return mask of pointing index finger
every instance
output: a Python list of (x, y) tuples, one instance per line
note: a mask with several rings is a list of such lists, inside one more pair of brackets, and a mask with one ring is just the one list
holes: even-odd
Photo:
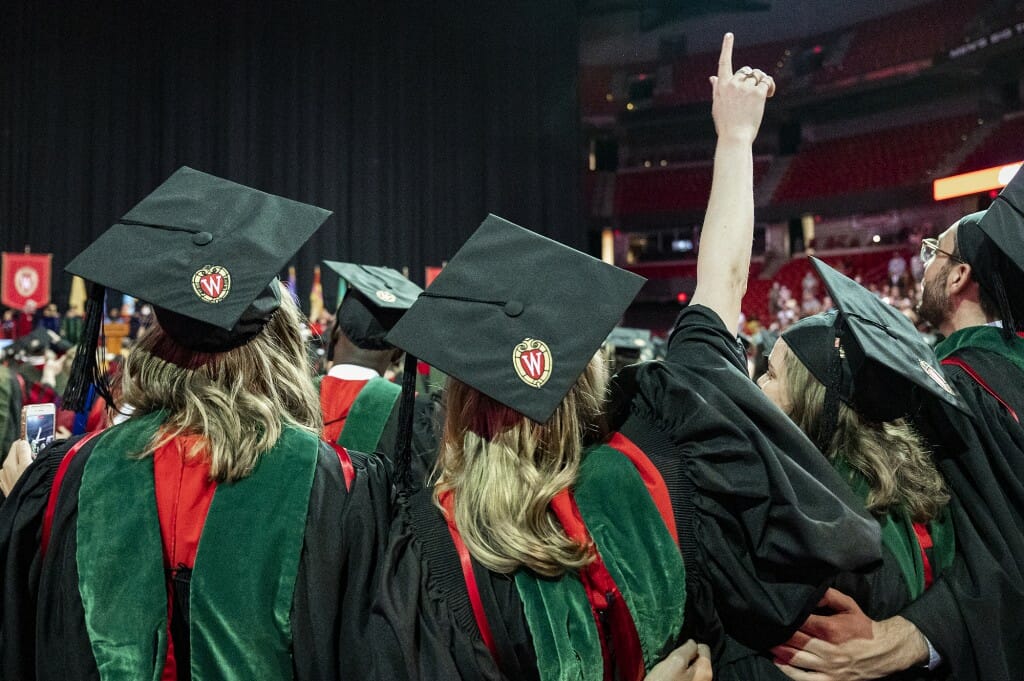
[(718, 79), (723, 82), (733, 75), (732, 58), (732, 53), (734, 36), (730, 31), (724, 35), (722, 45), (718, 66)]

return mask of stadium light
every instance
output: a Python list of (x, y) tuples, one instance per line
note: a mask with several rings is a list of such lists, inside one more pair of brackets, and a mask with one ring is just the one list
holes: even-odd
[(933, 198), (937, 201), (999, 189), (1007, 185), (1024, 163), (1023, 161), (1010, 164), (992, 167), (981, 170), (936, 179), (933, 183)]

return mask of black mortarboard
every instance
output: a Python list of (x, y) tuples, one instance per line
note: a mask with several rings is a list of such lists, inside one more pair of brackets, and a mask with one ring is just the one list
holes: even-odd
[(761, 347), (762, 352), (770, 354), (778, 338), (778, 333), (765, 328), (761, 328), (754, 336), (755, 343)]
[(585, 368), (643, 284), (644, 278), (620, 269), (490, 214), (388, 335), (389, 342), (537, 422), (546, 422)]
[(650, 345), (652, 335), (651, 330), (627, 327), (615, 327), (609, 334), (605, 342), (606, 344), (616, 348), (620, 348), (638, 351), (645, 349)]
[(650, 330), (627, 327), (615, 327), (610, 333), (604, 343), (609, 353), (613, 372), (617, 372), (628, 365), (653, 358), (653, 349)]
[(385, 339), (386, 335), (418, 297), (423, 290), (397, 271), (386, 267), (362, 265), (325, 260), (324, 264), (339, 275), (348, 285), (344, 296), (338, 306), (335, 324), (356, 346), (368, 350), (384, 350), (392, 347)]
[(67, 352), (74, 345), (52, 331), (42, 327), (38, 327), (30, 333), (16, 340), (5, 349), (7, 356), (15, 356), (21, 354), (28, 356), (35, 356), (43, 354), (46, 350), (52, 350), (59, 355)]
[(957, 249), (961, 258), (971, 265), (973, 277), (999, 308), (998, 313), (1008, 334), (1024, 321), (1024, 297), (1020, 293), (1024, 288), (1024, 174), (1019, 170), (986, 211), (971, 214), (961, 219), (957, 229)]
[[(275, 276), (331, 213), (327, 210), (279, 197), (185, 167), (184, 166), (148, 195), (74, 259), (65, 269), (94, 284), (87, 307), (102, 310), (102, 287), (110, 287), (153, 304), (161, 326), (180, 346), (197, 353), (221, 352), (242, 345), (256, 335), (280, 304), (281, 291)], [(87, 311), (83, 341), (88, 351), (78, 353), (83, 357), (93, 355), (99, 324)], [(74, 368), (68, 391), (79, 390)]]
[(905, 415), (913, 402), (911, 398), (914, 390), (921, 390), (961, 410), (967, 411), (958, 395), (944, 378), (939, 362), (914, 325), (897, 309), (883, 302), (868, 290), (813, 256), (811, 260), (836, 305), (835, 310), (803, 319), (792, 326), (782, 336), (791, 350), (816, 378), (826, 386), (826, 420), (830, 409), (830, 392), (871, 421), (889, 421)]

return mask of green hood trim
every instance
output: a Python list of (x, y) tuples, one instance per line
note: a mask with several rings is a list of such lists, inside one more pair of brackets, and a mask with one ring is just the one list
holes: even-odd
[[(685, 568), (682, 557), (637, 470), (627, 457), (607, 444), (589, 451), (585, 456), (573, 494), (581, 515), (609, 573), (622, 593), (637, 629), (646, 668), (650, 669), (678, 643), (685, 607)], [(525, 569), (515, 574), (516, 584), (532, 636), (542, 681), (562, 681), (605, 678), (600, 640), (583, 584), (575, 573), (556, 579), (541, 578)]]
[[(218, 485), (204, 526), (191, 579), (190, 598), (190, 634), (192, 679), (292, 679), (290, 613), (319, 445), (316, 436), (286, 425), (280, 439), (260, 460), (252, 474), (239, 482)], [(90, 640), (102, 679), (160, 679), (167, 649), (167, 590), (155, 496), (152, 457), (137, 458), (165, 420), (162, 412), (137, 417), (101, 435), (86, 465), (79, 496), (78, 553), (79, 582)]]
[(1003, 337), (1002, 330), (996, 327), (986, 326), (972, 326), (957, 331), (936, 345), (935, 352), (938, 359), (944, 360), (963, 348), (977, 348), (995, 353), (1014, 364), (1019, 370), (1024, 371), (1024, 339), (1014, 336), (1008, 341)]
[(360, 391), (352, 405), (337, 443), (347, 449), (367, 453), (374, 453), (401, 392), (401, 387), (381, 377), (376, 377), (369, 380)]
[[(880, 524), (882, 541), (894, 557), (905, 582), (911, 600), (918, 598), (925, 590), (924, 565), (913, 522), (908, 513), (901, 508), (896, 508), (883, 515), (874, 515)], [(933, 556), (938, 564), (932, 566), (935, 578), (952, 563), (955, 551), (955, 542), (952, 523), (947, 509), (943, 509), (939, 516), (927, 524), (933, 543)], [(866, 501), (871, 488), (865, 477), (853, 469), (843, 457), (837, 457), (833, 462), (833, 466), (862, 501)]]

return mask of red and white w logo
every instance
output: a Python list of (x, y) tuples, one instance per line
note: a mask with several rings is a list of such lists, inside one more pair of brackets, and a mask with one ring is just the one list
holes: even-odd
[(206, 294), (210, 297), (215, 299), (220, 297), (223, 289), (224, 280), (222, 275), (218, 273), (213, 273), (200, 278), (200, 284)]
[(225, 267), (210, 265), (202, 268), (195, 272), (192, 279), (193, 290), (202, 301), (209, 303), (216, 303), (226, 298), (230, 290), (231, 282), (230, 274)]
[(530, 338), (526, 338), (515, 347), (513, 354), (514, 367), (520, 380), (535, 388), (539, 388), (546, 383), (551, 374), (552, 368), (552, 355), (547, 345), (542, 341)]
[(539, 380), (543, 375), (546, 364), (544, 353), (541, 349), (534, 349), (522, 354), (520, 358), (520, 362), (526, 375), (535, 380)]

